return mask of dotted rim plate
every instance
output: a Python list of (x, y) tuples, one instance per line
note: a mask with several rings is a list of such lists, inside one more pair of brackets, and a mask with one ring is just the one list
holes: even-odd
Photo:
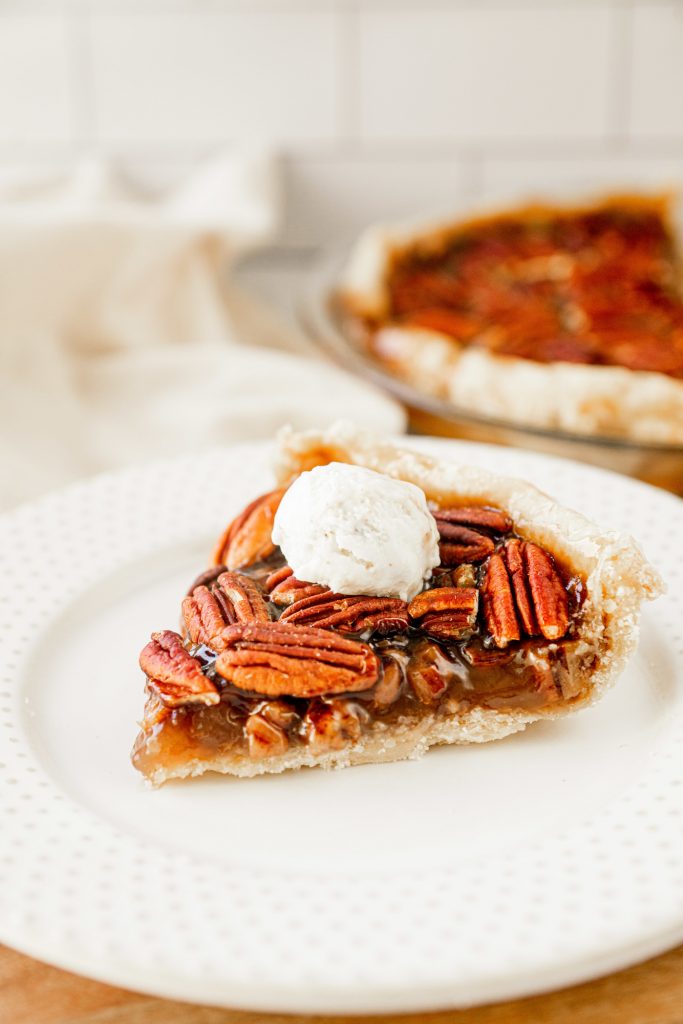
[[(683, 707), (677, 686), (669, 686), (658, 743), (612, 801), (588, 809), (583, 820), (517, 844), (501, 830), (499, 851), (483, 862), (460, 849), (416, 869), (400, 862), (361, 871), (310, 863), (301, 868), (279, 863), (276, 848), (251, 866), (222, 853), (223, 872), (217, 885), (214, 855), (188, 853), (126, 831), (75, 798), (57, 779), (32, 730), (32, 710), (26, 684), (38, 648), (94, 584), (145, 558), (215, 534), (249, 498), (269, 486), (270, 447), (261, 442), (96, 477), (19, 509), (0, 519), (0, 630), (0, 861), (4, 883), (0, 890), (0, 940), (43, 960), (104, 981), (165, 996), (236, 1007), (295, 1012), (373, 1012), (428, 1009), (500, 1000), (587, 979), (657, 953), (683, 939), (682, 781), (683, 777)], [(663, 644), (674, 684), (683, 676), (683, 587), (678, 565), (670, 565), (683, 524), (680, 500), (632, 480), (564, 460), (461, 442), (409, 439), (414, 447), (526, 478), (604, 524), (627, 530), (646, 542), (646, 553), (665, 576), (669, 593), (644, 615), (643, 632)]]

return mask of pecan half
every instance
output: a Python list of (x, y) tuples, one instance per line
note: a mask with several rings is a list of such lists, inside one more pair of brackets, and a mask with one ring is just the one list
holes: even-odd
[(399, 697), (403, 688), (405, 673), (402, 663), (403, 658), (389, 655), (383, 659), (383, 674), (374, 691), (372, 705), (375, 710), (383, 710), (392, 705)]
[(425, 632), (437, 639), (464, 639), (475, 629), (479, 603), (479, 594), (476, 588), (468, 587), (440, 587), (424, 591), (413, 598), (408, 607), (408, 612), (411, 618), (420, 621), (420, 625)]
[(379, 674), (379, 660), (368, 645), (353, 641), (326, 630), (271, 622), (267, 623), (243, 623), (229, 626), (222, 633), (226, 646), (215, 662), (216, 672), (239, 689), (269, 696), (309, 697), (366, 690), (374, 684)]
[(540, 633), (548, 640), (556, 640), (564, 636), (569, 626), (568, 594), (549, 554), (543, 549), (528, 541), (524, 546), (524, 553), (528, 576), (529, 587)]
[(265, 580), (265, 590), (269, 593), (280, 583), (293, 576), (293, 571), (289, 565), (285, 565), (280, 568), (270, 573)]
[(195, 588), (192, 594), (184, 599), (182, 605), (183, 618), (190, 638), (195, 644), (204, 644), (217, 652), (224, 650), (225, 644), (221, 635), (225, 627), (237, 622), (259, 621), (264, 622), (270, 621), (267, 607), (258, 587), (249, 577), (233, 572), (222, 572), (212, 589), (201, 585)]
[(206, 586), (201, 585), (196, 587), (191, 595), (184, 598), (182, 604), (182, 617), (190, 640), (195, 644), (203, 644), (215, 650), (220, 650), (220, 633), (227, 624), (217, 600)]
[(286, 731), (293, 729), (298, 723), (300, 717), (292, 704), (282, 700), (270, 700), (262, 703), (257, 709), (258, 713), (273, 724)]
[(452, 571), (451, 576), (453, 585), (459, 587), (476, 587), (477, 583), (477, 576), (475, 566), (470, 563), (462, 563)]
[(154, 692), (150, 689), (145, 705), (143, 719), (141, 723), (141, 728), (145, 731), (150, 731), (173, 714), (173, 709), (164, 704), (156, 692)]
[(248, 505), (246, 509), (231, 522), (218, 542), (212, 556), (212, 565), (224, 564), (230, 569), (243, 568), (268, 557), (275, 549), (271, 536), (274, 517), (285, 490), (281, 488), (261, 496)]
[(248, 717), (245, 727), (250, 758), (257, 759), (272, 756), (278, 756), (285, 753), (289, 745), (289, 740), (284, 730), (258, 713), (253, 713)]
[(497, 647), (504, 648), (511, 642), (520, 639), (520, 631), (511, 584), (506, 565), (501, 553), (494, 553), (489, 560), (481, 590), (484, 618), (488, 629)]
[(569, 626), (569, 599), (566, 589), (549, 553), (535, 544), (512, 537), (503, 548), (489, 559), (482, 589), (484, 616), (489, 631), (497, 647), (505, 648), (511, 641), (520, 639), (522, 631), (531, 637), (540, 635), (549, 640), (557, 640), (564, 636)]
[(553, 661), (553, 674), (556, 686), (560, 688), (564, 700), (573, 700), (580, 697), (585, 696), (585, 671), (595, 655), (591, 652), (587, 654), (584, 643), (580, 641), (568, 641), (563, 644), (555, 651)]
[(281, 607), (287, 607), (299, 599), (327, 592), (327, 588), (321, 585), (298, 580), (289, 566), (285, 566), (270, 575), (266, 581), (266, 589), (272, 602)]
[(314, 625), (320, 628), (337, 630), (343, 632), (361, 633), (367, 631), (387, 633), (408, 628), (407, 606), (405, 602), (397, 598), (340, 595), (324, 588), (320, 593), (311, 594), (295, 601), (282, 613), (280, 621), (299, 625)]
[(219, 577), (213, 591), (214, 595), (221, 606), (228, 623), (254, 621), (269, 622), (270, 618), (266, 604), (259, 587), (254, 581), (247, 576), (236, 572), (225, 572)]
[(504, 556), (511, 579), (516, 607), (523, 627), (527, 634), (531, 636), (537, 633), (537, 625), (533, 605), (529, 591), (529, 583), (523, 557), (524, 543), (517, 538), (513, 538), (505, 545)]
[(475, 640), (470, 643), (466, 644), (462, 649), (463, 656), (468, 663), (474, 667), (496, 665), (503, 665), (507, 664), (511, 661), (515, 654), (515, 650), (485, 647), (479, 640)]
[(308, 744), (313, 753), (323, 753), (327, 751), (339, 750), (357, 741), (361, 734), (361, 721), (362, 713), (358, 705), (346, 700), (333, 700), (328, 702), (318, 701), (311, 704), (304, 720), (304, 734)]
[(191, 656), (184, 646), (181, 638), (177, 633), (167, 630), (153, 633), (151, 641), (144, 647), (140, 655), (139, 665), (148, 678), (148, 685), (168, 707), (176, 707), (197, 703), (209, 705), (220, 703), (220, 694), (213, 682), (202, 673), (199, 661)]
[(420, 641), (416, 646), (407, 665), (407, 676), (415, 694), (422, 703), (431, 704), (438, 700), (446, 691), (448, 684), (445, 674), (441, 669), (445, 664), (445, 660), (439, 648), (434, 644), (427, 641)]
[(440, 509), (433, 511), (441, 539), (440, 547), (441, 561), (443, 565), (457, 565), (462, 562), (474, 562), (481, 561), (493, 552), (495, 545), (488, 533), (503, 534), (513, 528), (510, 518), (498, 509), (474, 506), (445, 509)]
[(432, 515), (446, 524), (458, 524), (489, 531), (495, 534), (502, 534), (511, 530), (513, 524), (509, 516), (500, 510), (492, 507), (484, 506), (465, 506), (435, 510)]

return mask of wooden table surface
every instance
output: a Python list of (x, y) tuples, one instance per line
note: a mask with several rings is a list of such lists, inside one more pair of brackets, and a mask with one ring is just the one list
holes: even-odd
[(0, 947), (0, 1024), (299, 1024), (359, 1024), (363, 1021), (376, 1024), (397, 1020), (406, 1024), (579, 1024), (683, 1024), (683, 946), (651, 961), (591, 983), (528, 999), (469, 1010), (378, 1018), (300, 1017), (261, 1014), (201, 1007), (143, 996), (84, 979), (34, 961), (5, 947)]

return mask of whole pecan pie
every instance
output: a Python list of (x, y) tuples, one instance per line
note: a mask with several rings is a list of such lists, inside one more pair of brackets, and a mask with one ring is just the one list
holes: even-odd
[[(193, 582), (182, 602), (180, 628), (155, 631), (139, 657), (146, 680), (147, 703), (131, 759), (154, 784), (210, 771), (247, 776), (305, 766), (338, 766), (416, 757), (435, 744), (481, 742), (501, 738), (543, 718), (556, 718), (594, 701), (616, 677), (636, 644), (641, 603), (661, 592), (661, 581), (630, 537), (604, 531), (527, 484), (375, 442), (341, 425), (324, 433), (282, 434), (277, 470), (279, 486), (255, 499), (231, 522), (216, 546), (210, 567)], [(270, 536), (276, 512), (288, 485), (304, 471), (333, 462), (351, 463), (418, 486), (426, 496), (438, 530), (440, 563), (413, 599), (336, 593), (321, 584), (297, 578)]]
[(391, 374), (406, 379), (417, 388), (472, 412), (528, 425), (586, 434), (622, 437), (652, 443), (683, 443), (683, 297), (680, 265), (674, 237), (670, 196), (616, 196), (588, 206), (563, 207), (535, 204), (481, 218), (412, 230), (387, 227), (371, 228), (355, 245), (338, 298), (350, 329)]

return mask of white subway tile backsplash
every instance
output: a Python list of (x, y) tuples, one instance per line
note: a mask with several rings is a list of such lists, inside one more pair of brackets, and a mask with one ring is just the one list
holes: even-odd
[(532, 195), (564, 196), (615, 188), (664, 187), (683, 183), (683, 0), (68, 0), (8, 0), (0, 6), (0, 172), (10, 161), (64, 159), (91, 146), (112, 151), (144, 181), (174, 181), (201, 156), (227, 142), (269, 141), (285, 153), (285, 243), (298, 247), (342, 243), (372, 221), (418, 218), (459, 211), (472, 201), (497, 202)]
[(598, 2), (589, 5), (476, 7), (444, 9), (362, 10), (360, 14), (360, 103), (362, 136), (371, 139), (474, 140), (600, 139), (608, 131), (614, 7)]
[(633, 62), (630, 86), (630, 134), (637, 138), (665, 138), (683, 140), (683, 4), (676, 0), (666, 3), (639, 3), (634, 11), (633, 30)]
[(6, 14), (0, 18), (0, 143), (21, 144), (28, 143), (51, 144), (68, 142), (72, 135), (72, 128), (68, 42), (65, 20), (61, 14), (35, 13), (31, 14)]
[(683, 152), (680, 157), (650, 156), (612, 156), (529, 159), (489, 159), (484, 161), (481, 178), (479, 199), (485, 202), (503, 202), (539, 198), (573, 199), (614, 191), (671, 189), (683, 184)]
[(254, 10), (154, 14), (150, 13), (93, 14), (91, 31), (94, 93), (98, 140), (107, 143), (163, 143), (208, 144), (234, 139), (269, 139), (293, 142), (312, 139), (332, 139), (336, 136), (339, 101), (339, 56), (337, 44), (337, 15), (333, 12), (301, 11), (287, 12)]
[(457, 209), (470, 198), (467, 180), (458, 161), (452, 158), (425, 160), (406, 158), (332, 158), (300, 157), (287, 160), (285, 196), (287, 215), (284, 241), (294, 245), (343, 244), (373, 221), (393, 221), (426, 217)]

